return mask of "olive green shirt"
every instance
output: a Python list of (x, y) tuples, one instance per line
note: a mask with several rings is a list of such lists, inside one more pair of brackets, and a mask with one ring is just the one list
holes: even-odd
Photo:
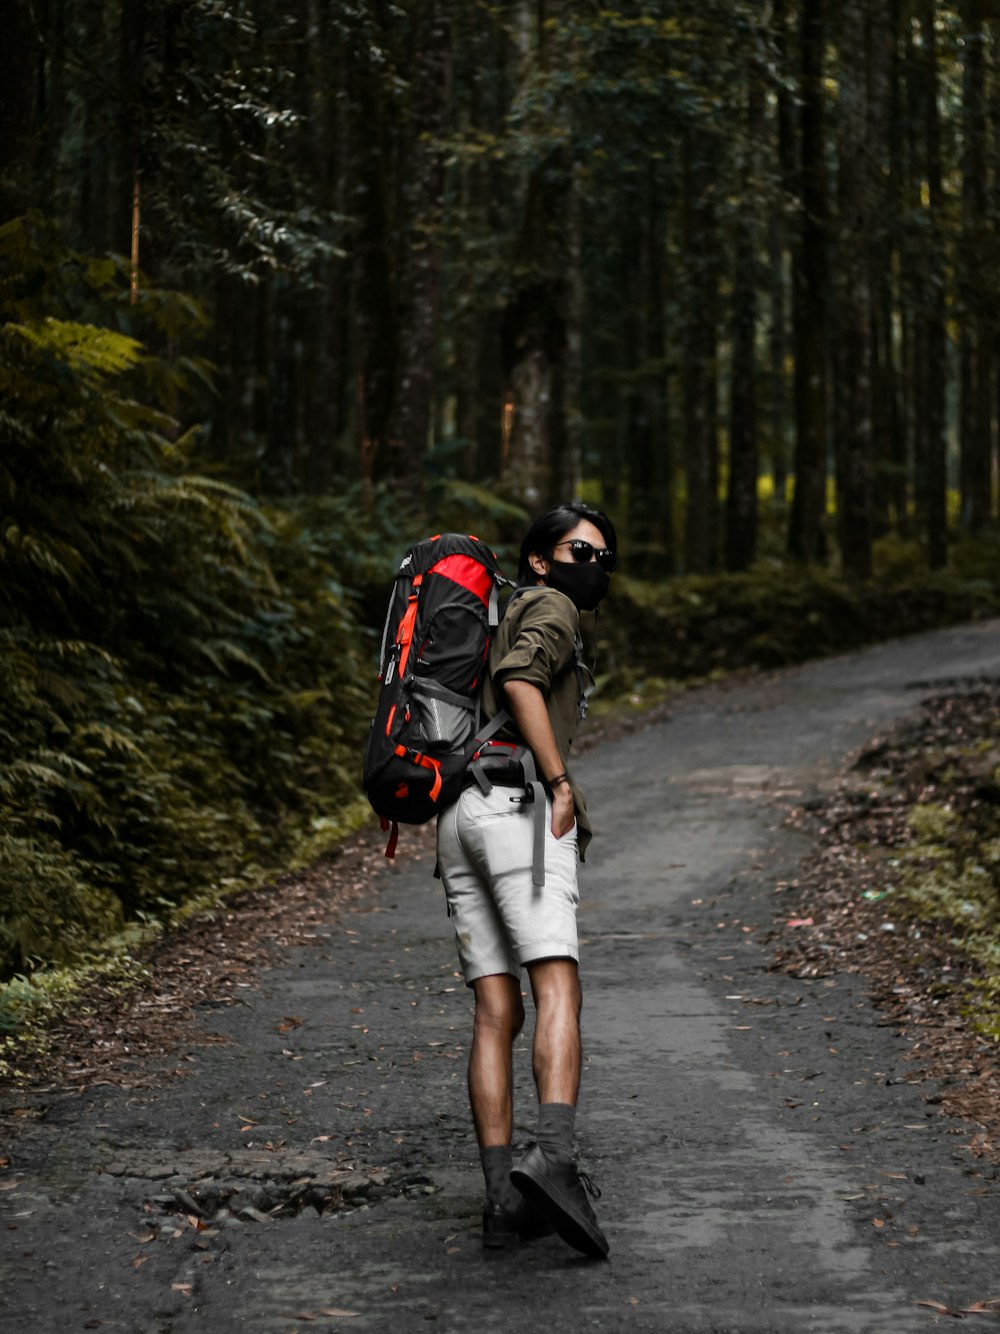
[[(559, 754), (570, 781), (576, 812), (579, 849), (581, 860), (592, 835), (584, 797), (569, 771), (568, 757), (579, 719), (580, 683), (576, 665), (576, 646), (579, 633), (579, 613), (573, 602), (562, 593), (543, 585), (518, 592), (509, 605), (494, 636), (483, 694), (484, 715), (488, 719), (504, 708), (503, 687), (508, 680), (523, 680), (535, 686), (543, 693)], [(521, 740), (513, 723), (506, 725), (500, 734)]]

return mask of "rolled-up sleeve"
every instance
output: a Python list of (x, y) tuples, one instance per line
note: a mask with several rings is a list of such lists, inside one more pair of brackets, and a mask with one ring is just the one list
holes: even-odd
[(514, 639), (500, 660), (492, 664), (493, 681), (501, 688), (510, 680), (523, 680), (545, 691), (573, 659), (578, 619), (575, 607), (566, 597), (551, 595), (532, 599), (524, 608)]

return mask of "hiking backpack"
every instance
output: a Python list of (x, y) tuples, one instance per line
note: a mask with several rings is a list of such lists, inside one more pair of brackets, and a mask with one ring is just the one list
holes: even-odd
[(502, 576), (495, 554), (476, 536), (446, 532), (417, 543), (402, 558), (390, 600), (381, 645), (379, 671), (380, 691), (364, 757), (363, 786), (384, 830), (391, 830), (386, 856), (394, 856), (399, 823), (424, 824), (456, 799), (468, 782), (467, 766), (478, 745), (502, 726), (508, 715), (502, 712), (479, 733), (481, 686), (499, 613), (498, 602), (501, 586), (511, 583)]

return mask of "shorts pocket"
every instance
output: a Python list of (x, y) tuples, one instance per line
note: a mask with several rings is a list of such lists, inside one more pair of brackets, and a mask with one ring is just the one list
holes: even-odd
[(546, 832), (549, 839), (561, 846), (568, 846), (572, 844), (575, 847), (578, 841), (578, 823), (575, 818), (570, 828), (563, 835), (558, 838), (552, 833), (551, 826), (551, 806), (547, 812), (548, 820), (546, 827)]

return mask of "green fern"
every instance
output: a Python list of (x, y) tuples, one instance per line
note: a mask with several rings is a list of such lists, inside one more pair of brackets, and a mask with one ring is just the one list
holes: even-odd
[(103, 940), (141, 923), (142, 929), (291, 862), (300, 846), (313, 851), (347, 824), (340, 813), (355, 809), (357, 754), (372, 698), (371, 636), (357, 625), (353, 583), (377, 578), (380, 594), (395, 555), (389, 507), (373, 526), (355, 494), (309, 514), (268, 509), (206, 470), (198, 424), (181, 424), (154, 396), (183, 405), (186, 383), (207, 384), (211, 368), (194, 356), (173, 363), (149, 354), (136, 332), (144, 319), (163, 330), (173, 320), (190, 334), (199, 326), (198, 308), (188, 297), (145, 293), (137, 311), (125, 300), (127, 276), (119, 262), (77, 256), (35, 215), (0, 228), (0, 718), (0, 881), (12, 887), (0, 907), (0, 977), (84, 959)]

